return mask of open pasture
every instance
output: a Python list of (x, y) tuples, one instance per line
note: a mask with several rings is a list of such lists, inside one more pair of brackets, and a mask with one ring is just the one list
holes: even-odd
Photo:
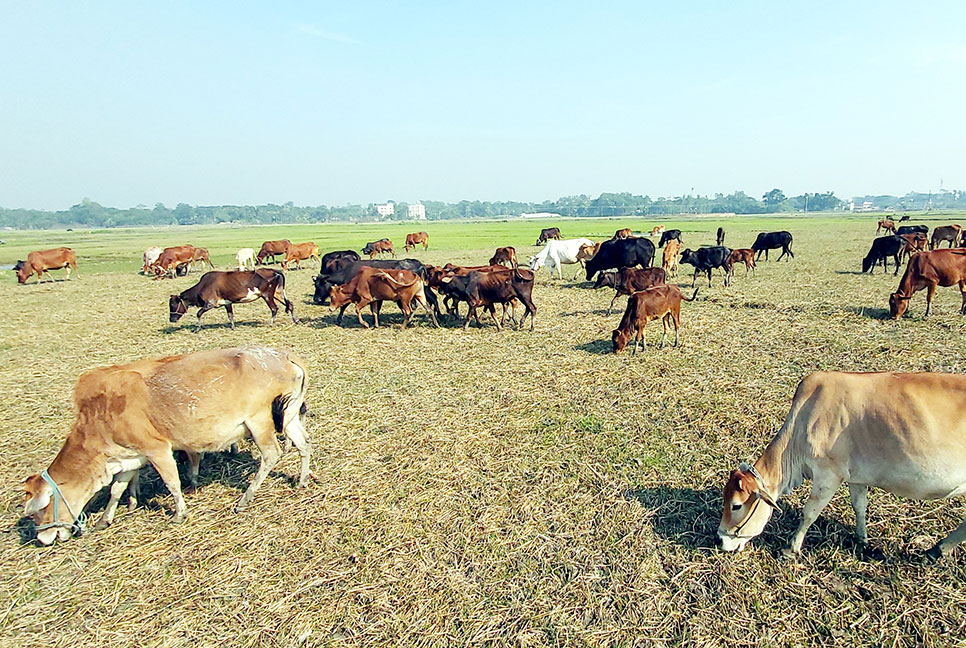
[[(594, 291), (566, 265), (562, 282), (538, 272), (536, 331), (496, 330), (489, 321), (464, 333), (451, 320), (436, 331), (417, 313), (407, 331), (394, 304), (384, 306), (381, 330), (362, 330), (352, 316), (338, 329), (328, 308), (311, 304), (313, 270), (289, 271), (286, 290), (302, 323), (269, 325), (269, 312), (260, 301), (235, 308), (237, 330), (229, 330), (223, 308), (209, 312), (196, 334), (193, 309), (177, 326), (167, 322), (167, 295), (191, 287), (201, 274), (158, 282), (136, 274), (144, 247), (188, 243), (208, 247), (217, 269), (229, 267), (237, 249), (277, 238), (316, 242), (323, 253), (390, 236), (399, 254), (432, 263), (484, 264), (497, 245), (514, 245), (523, 265), (541, 228), (559, 224), (564, 237), (609, 238), (617, 228), (650, 229), (653, 219), (185, 228), (85, 232), (4, 232), (0, 264), (12, 263), (32, 249), (69, 245), (77, 252), (80, 281), (17, 285), (13, 272), (0, 272), (0, 476), (5, 532), (0, 562), (0, 644), (13, 646), (124, 645), (158, 646), (631, 645), (788, 645), (961, 646), (966, 633), (966, 548), (961, 547), (937, 566), (922, 565), (916, 557), (966, 517), (964, 499), (917, 503), (872, 490), (868, 534), (885, 558), (867, 561), (855, 551), (847, 490), (843, 487), (809, 533), (800, 562), (777, 558), (797, 525), (807, 487), (782, 500), (783, 514), (742, 554), (724, 554), (714, 549), (722, 485), (738, 461), (755, 459), (784, 420), (795, 386), (805, 374), (818, 370), (966, 371), (966, 325), (957, 288), (938, 289), (930, 319), (923, 322), (924, 296), (917, 293), (906, 319), (883, 321), (898, 277), (859, 274), (877, 217), (675, 218), (662, 221), (683, 231), (683, 248), (714, 243), (716, 227), (724, 225), (729, 247), (749, 247), (759, 231), (786, 229), (794, 233), (794, 261), (759, 262), (756, 278), (737, 266), (732, 286), (698, 280), (698, 300), (682, 306), (682, 347), (657, 349), (661, 324), (650, 324), (646, 353), (612, 355), (610, 337), (621, 314), (604, 315), (613, 291)], [(258, 464), (249, 445), (237, 456), (207, 455), (201, 465), (201, 489), (187, 497), (188, 523), (169, 525), (171, 498), (151, 469), (142, 474), (143, 505), (131, 513), (120, 509), (112, 527), (45, 548), (25, 541), (30, 524), (19, 522), (20, 480), (49, 465), (72, 423), (71, 389), (83, 369), (140, 358), (251, 343), (294, 349), (307, 362), (310, 376), (308, 426), (317, 481), (300, 491), (284, 476), (298, 474), (298, 453), (287, 453), (248, 510), (236, 516), (231, 509)], [(401, 252), (407, 231), (429, 231), (429, 251)], [(912, 219), (933, 226), (961, 220), (962, 214)], [(690, 297), (690, 266), (684, 265), (675, 279)]]

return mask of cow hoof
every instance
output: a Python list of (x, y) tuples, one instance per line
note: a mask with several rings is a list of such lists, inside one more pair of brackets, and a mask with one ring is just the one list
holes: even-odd
[(246, 503), (239, 502), (234, 508), (234, 512), (237, 513), (235, 514), (244, 512), (248, 508), (248, 504)]
[(781, 552), (781, 558), (787, 561), (798, 561), (800, 558), (800, 553), (795, 551), (790, 547), (785, 547)]
[(925, 552), (924, 556), (927, 562), (932, 563), (938, 562), (942, 557), (942, 551), (941, 547), (939, 543), (938, 543)]
[(184, 523), (186, 519), (186, 515), (182, 513), (178, 513), (173, 516), (170, 520), (171, 524), (180, 524)]
[(95, 524), (94, 529), (96, 531), (100, 531), (105, 529), (110, 526), (111, 522), (106, 520), (103, 517)]
[(885, 553), (880, 548), (872, 546), (866, 543), (860, 545), (860, 553), (863, 559), (880, 562), (886, 559)]

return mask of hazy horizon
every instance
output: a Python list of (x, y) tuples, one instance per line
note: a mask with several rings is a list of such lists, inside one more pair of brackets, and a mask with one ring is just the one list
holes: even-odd
[(288, 3), (266, 6), (216, 2), (197, 5), (181, 2), (154, 5), (103, 2), (95, 5), (5, 3), (0, 39), (5, 101), (1, 102), (0, 207), (62, 210), (87, 197), (105, 206), (297, 204), (330, 205), (459, 200), (540, 202), (570, 195), (627, 192), (655, 197), (741, 192), (757, 198), (774, 187), (788, 194), (831, 191), (843, 197), (966, 188), (966, 132), (961, 115), (966, 47), (959, 32), (966, 6), (949, 2), (909, 5), (874, 3), (696, 3), (684, 8), (621, 2), (604, 5), (486, 3)]

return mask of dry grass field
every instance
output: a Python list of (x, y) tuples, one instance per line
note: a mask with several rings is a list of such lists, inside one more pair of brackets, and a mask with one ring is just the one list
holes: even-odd
[[(716, 226), (725, 225), (731, 247), (749, 247), (757, 231), (788, 228), (795, 236), (793, 262), (761, 262), (755, 278), (738, 271), (731, 287), (701, 283), (697, 302), (683, 305), (682, 347), (613, 356), (609, 337), (621, 314), (605, 315), (612, 291), (593, 291), (583, 282), (538, 275), (536, 332), (430, 326), (419, 313), (407, 331), (394, 304), (382, 309), (391, 326), (365, 331), (351, 317), (338, 329), (329, 310), (309, 303), (314, 270), (288, 272), (288, 289), (301, 324), (280, 319), (273, 328), (261, 302), (236, 307), (237, 330), (229, 330), (223, 309), (206, 314), (202, 331), (193, 332), (193, 310), (178, 326), (167, 323), (166, 295), (190, 287), (200, 275), (159, 282), (134, 274), (145, 245), (191, 242), (210, 246), (216, 266), (227, 267), (236, 248), (285, 234), (294, 241), (315, 239), (324, 251), (362, 244), (386, 232), (401, 246), (406, 225), (101, 232), (5, 233), (0, 263), (12, 263), (25, 250), (70, 243), (78, 251), (80, 281), (18, 286), (11, 272), (0, 273), (0, 494), (4, 512), (0, 559), (0, 646), (327, 646), (465, 645), (962, 646), (966, 635), (966, 546), (936, 566), (923, 564), (917, 557), (966, 517), (965, 501), (911, 502), (872, 490), (869, 535), (885, 558), (870, 561), (855, 551), (847, 490), (843, 488), (807, 536), (801, 561), (778, 558), (798, 521), (807, 486), (781, 501), (784, 512), (747, 551), (732, 556), (715, 550), (721, 487), (739, 461), (755, 459), (782, 423), (798, 380), (816, 369), (964, 372), (966, 331), (956, 288), (940, 289), (928, 321), (920, 293), (902, 322), (882, 320), (897, 277), (857, 273), (875, 230), (875, 218), (678, 220), (686, 246), (713, 243)], [(84, 369), (155, 355), (259, 343), (294, 350), (307, 361), (314, 483), (302, 491), (293, 487), (299, 455), (287, 453), (247, 511), (236, 516), (231, 509), (258, 464), (248, 444), (238, 456), (206, 455), (201, 467), (201, 489), (188, 497), (189, 520), (170, 526), (171, 498), (151, 468), (142, 475), (143, 505), (131, 513), (120, 509), (112, 527), (45, 548), (30, 542), (31, 523), (19, 520), (20, 480), (48, 466), (72, 423), (71, 389)], [(484, 263), (497, 244), (514, 244), (525, 259), (542, 223), (427, 224), (432, 248), (411, 255), (428, 262)], [(605, 238), (624, 221), (563, 221), (564, 235)], [(649, 340), (660, 340), (660, 324), (651, 324)], [(690, 287), (685, 265), (677, 281)], [(104, 493), (88, 509), (103, 508)]]

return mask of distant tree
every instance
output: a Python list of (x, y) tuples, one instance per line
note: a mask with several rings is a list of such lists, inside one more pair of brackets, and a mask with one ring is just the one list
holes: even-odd
[(785, 194), (779, 189), (775, 188), (763, 195), (762, 200), (768, 207), (775, 207), (786, 200)]

